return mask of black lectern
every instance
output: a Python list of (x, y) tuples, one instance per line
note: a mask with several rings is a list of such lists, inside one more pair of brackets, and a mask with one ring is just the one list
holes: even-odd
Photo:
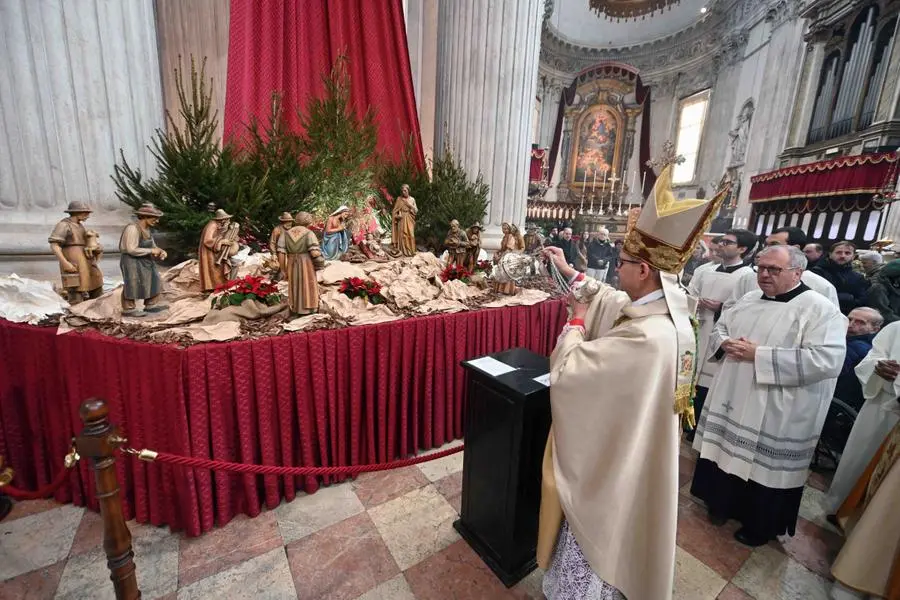
[(469, 375), (465, 428), (465, 447), (461, 515), (454, 527), (507, 587), (514, 585), (536, 567), (536, 549), (540, 501), (542, 457), (550, 425), (549, 387), (535, 379), (549, 372), (549, 359), (524, 349), (517, 348), (488, 356), (516, 370), (494, 376), (478, 367), (479, 358), (462, 362)]

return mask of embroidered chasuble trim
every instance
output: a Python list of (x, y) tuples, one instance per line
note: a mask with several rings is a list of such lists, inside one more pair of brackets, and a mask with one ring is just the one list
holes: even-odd
[[(712, 415), (736, 428), (744, 430), (751, 434), (771, 439), (776, 442), (799, 444), (807, 444), (818, 441), (819, 436), (813, 436), (808, 438), (802, 439), (786, 437), (778, 437), (763, 431), (746, 426), (739, 423), (727, 416), (717, 412), (711, 412)], [(701, 417), (699, 427), (705, 427), (710, 413), (706, 413)]]

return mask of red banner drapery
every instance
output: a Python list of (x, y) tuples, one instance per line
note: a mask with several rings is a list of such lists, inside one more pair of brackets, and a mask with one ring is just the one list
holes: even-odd
[(803, 165), (794, 166), (758, 175), (751, 179), (752, 185), (749, 196), (751, 202), (763, 202), (796, 198), (842, 195), (874, 194), (882, 191), (887, 186), (893, 186), (896, 180), (898, 152), (850, 156)]
[[(282, 0), (230, 0), (229, 46), (224, 121), (225, 137), (241, 136), (253, 116), (265, 121), (271, 113), (271, 92), (282, 92), (285, 106), (304, 109), (308, 98), (323, 93), (322, 76), (328, 74), (339, 55), (348, 57), (352, 102), (360, 115), (370, 106), (375, 110), (378, 129), (378, 148), (392, 158), (400, 158), (407, 138), (412, 137), (419, 166), (425, 167), (401, 0)], [(291, 128), (299, 129), (299, 118), (290, 109), (285, 115)]]
[[(55, 329), (0, 322), (0, 453), (16, 471), (15, 485), (28, 490), (48, 484), (58, 472), (74, 434), (83, 428), (77, 411), (82, 400), (95, 395), (108, 400), (111, 422), (122, 427), (130, 446), (217, 460), (271, 465), (326, 466), (383, 463), (462, 437), (465, 379), (460, 361), (518, 346), (548, 355), (566, 318), (565, 301), (550, 301), (527, 307), (511, 307), (415, 318), (382, 324), (286, 335), (250, 341), (198, 345), (186, 349), (113, 338), (94, 333), (57, 335)], [(251, 516), (295, 497), (297, 488), (315, 492), (319, 482), (312, 477), (233, 475), (145, 462), (123, 455), (116, 464), (127, 519), (172, 527), (194, 537), (242, 512)], [(82, 461), (69, 481), (54, 494), (57, 501), (98, 507), (86, 462)]]

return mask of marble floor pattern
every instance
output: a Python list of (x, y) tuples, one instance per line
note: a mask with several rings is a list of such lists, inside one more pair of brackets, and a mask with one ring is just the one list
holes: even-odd
[[(430, 463), (360, 477), (354, 481), (328, 487), (310, 496), (300, 496), (252, 519), (242, 516), (196, 539), (161, 528), (129, 523), (133, 536), (138, 578), (144, 599), (213, 600), (248, 599), (479, 600), (540, 598), (541, 572), (535, 572), (512, 589), (505, 589), (451, 526), (460, 509), (462, 452)], [(830, 584), (829, 567), (840, 547), (841, 537), (826, 521), (820, 505), (828, 479), (813, 473), (806, 488), (797, 535), (754, 550), (742, 546), (733, 539), (734, 522), (718, 528), (708, 523), (704, 509), (687, 494), (695, 458), (691, 449), (683, 444), (680, 456), (680, 486), (675, 595), (677, 600), (827, 600)], [(100, 516), (78, 507), (45, 501), (19, 502), (9, 517), (0, 524), (0, 599), (114, 599), (101, 544)]]

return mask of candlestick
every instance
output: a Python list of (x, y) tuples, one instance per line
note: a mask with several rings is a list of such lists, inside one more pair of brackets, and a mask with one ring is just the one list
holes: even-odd
[(633, 175), (631, 184), (630, 189), (632, 192), (634, 188), (636, 183), (637, 170), (633, 170), (632, 175)]
[(591, 200), (589, 212), (593, 215), (594, 214), (593, 205), (594, 196), (592, 193), (591, 198)]
[(595, 167), (594, 172), (594, 173), (591, 191), (592, 193), (595, 191), (597, 175), (597, 171)]
[(645, 190), (646, 170), (644, 170), (642, 174), (641, 197), (643, 199), (645, 192)]
[(605, 186), (607, 178), (608, 172), (608, 168), (603, 171), (603, 179), (602, 183), (604, 187)]

